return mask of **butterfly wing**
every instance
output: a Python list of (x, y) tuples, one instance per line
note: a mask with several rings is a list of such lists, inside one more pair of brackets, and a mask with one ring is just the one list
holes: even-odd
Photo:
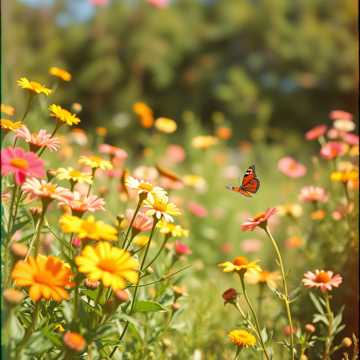
[(231, 186), (229, 185), (225, 187), (227, 188), (227, 189), (232, 191), (237, 192), (247, 197), (251, 197), (251, 196), (250, 192), (249, 192), (245, 190), (240, 186)]
[(258, 190), (260, 185), (260, 181), (255, 177), (248, 182), (246, 186), (242, 187), (243, 190), (252, 193), (256, 193)]
[(246, 171), (242, 181), (242, 185), (240, 186), (244, 187), (254, 178), (256, 178), (255, 167), (255, 165), (253, 165), (249, 167), (248, 168)]

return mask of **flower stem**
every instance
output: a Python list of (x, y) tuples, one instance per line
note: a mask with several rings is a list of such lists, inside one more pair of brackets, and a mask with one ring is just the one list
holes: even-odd
[(28, 252), (25, 258), (25, 262), (31, 253), (32, 249), (34, 246), (35, 244), (35, 257), (38, 253), (39, 246), (39, 242), (41, 231), (42, 226), (44, 222), (46, 210), (47, 206), (43, 206), (42, 212), (40, 217), (38, 221), (36, 226), (34, 235), (30, 243)]
[(272, 243), (276, 253), (281, 272), (283, 284), (283, 288), (284, 294), (283, 298), (285, 305), (287, 315), (290, 328), (290, 335), (291, 359), (294, 360), (294, 354), (295, 356), (294, 348), (293, 327), (292, 318), (289, 299), (285, 273), (282, 257), (279, 248), (268, 227), (266, 225), (265, 231), (269, 237)]
[(151, 266), (157, 259), (160, 255), (170, 237), (167, 233), (164, 238), (163, 242), (160, 247), (157, 253), (149, 263), (145, 266), (143, 270), (145, 270)]
[(256, 332), (262, 348), (266, 359), (270, 360), (270, 358), (266, 350), (265, 345), (262, 339), (261, 335), (261, 331), (258, 319), (257, 318), (256, 314), (253, 308), (250, 300), (247, 294), (244, 278), (245, 273), (239, 273), (243, 294), (246, 302), (249, 308), (253, 318), (254, 322), (255, 322)]
[(131, 238), (130, 240), (128, 244), (127, 245), (127, 240), (131, 230), (136, 217), (141, 207), (142, 203), (144, 200), (142, 196), (140, 195), (138, 203), (128, 228), (123, 242), (122, 247), (123, 248), (127, 250), (131, 244)]
[(329, 360), (331, 351), (330, 353), (332, 343), (332, 339), (333, 335), (332, 333), (333, 321), (334, 319), (332, 311), (331, 312), (330, 299), (329, 295), (326, 291), (325, 296), (325, 298), (327, 314), (326, 314), (328, 321), (328, 332), (325, 344), (325, 348), (323, 356), (323, 360)]

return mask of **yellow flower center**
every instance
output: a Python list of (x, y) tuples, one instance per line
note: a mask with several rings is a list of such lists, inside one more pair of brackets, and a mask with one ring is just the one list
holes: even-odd
[(266, 282), (270, 276), (270, 272), (266, 271), (262, 271), (259, 275), (259, 282)]
[(101, 260), (97, 265), (97, 267), (104, 271), (111, 273), (115, 273), (116, 271), (117, 265), (115, 261), (111, 259), (106, 258), (106, 259)]
[(238, 256), (240, 257), (236, 257), (233, 261), (233, 264), (237, 266), (244, 266), (248, 264), (248, 260), (244, 257), (242, 256)]
[(264, 218), (265, 217), (265, 213), (263, 212), (255, 216), (253, 220), (256, 221), (258, 221)]
[(42, 190), (45, 192), (50, 193), (52, 194), (56, 192), (56, 185), (54, 184), (45, 184), (43, 185), (42, 186)]
[(53, 284), (52, 280), (53, 276), (48, 272), (44, 271), (40, 272), (39, 272), (34, 275), (34, 280), (37, 284), (38, 283), (49, 286), (50, 288)]
[(327, 272), (323, 271), (319, 272), (319, 275), (318, 273), (315, 279), (315, 282), (320, 283), (328, 283), (331, 279)]
[(31, 81), (30, 84), (33, 90), (37, 91), (41, 91), (43, 88), (43, 87), (40, 83), (33, 81)]
[(11, 158), (10, 164), (15, 167), (21, 169), (27, 169), (29, 165), (27, 160), (20, 158), (13, 158), (12, 160)]
[(69, 172), (69, 176), (71, 177), (78, 178), (80, 175), (81, 177), (81, 172), (77, 170), (73, 170)]
[(145, 190), (149, 192), (153, 189), (153, 187), (151, 183), (143, 183), (139, 184), (139, 189)]

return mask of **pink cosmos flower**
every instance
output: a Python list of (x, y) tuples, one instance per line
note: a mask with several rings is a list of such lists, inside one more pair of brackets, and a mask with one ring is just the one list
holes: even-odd
[(156, 8), (164, 8), (168, 6), (169, 2), (169, 0), (147, 0), (148, 4)]
[(22, 189), (24, 193), (29, 195), (31, 199), (36, 198), (46, 199), (50, 201), (53, 200), (64, 201), (67, 199), (71, 198), (72, 194), (71, 191), (65, 188), (61, 187), (56, 184), (42, 180), (34, 178), (30, 178), (23, 184)]
[[(136, 216), (132, 226), (133, 229), (138, 232), (144, 232), (149, 231), (152, 229), (153, 223), (153, 219), (145, 214), (145, 212), (139, 211)], [(127, 217), (130, 224), (134, 212), (130, 209), (127, 213)]]
[(46, 130), (42, 129), (37, 133), (31, 134), (29, 130), (26, 126), (23, 126), (15, 131), (15, 138), (19, 138), (30, 144), (30, 150), (35, 152), (40, 148), (44, 147), (52, 151), (58, 151), (60, 147), (61, 143), (60, 139), (52, 136)]
[(306, 186), (301, 189), (299, 197), (299, 200), (305, 202), (320, 202), (324, 203), (328, 200), (328, 196), (324, 188), (315, 186)]
[(191, 213), (192, 214), (198, 217), (202, 218), (207, 216), (208, 215), (208, 211), (203, 206), (198, 203), (194, 202), (190, 202), (188, 205), (188, 208)]
[(62, 206), (69, 207), (72, 211), (72, 215), (80, 216), (87, 211), (91, 212), (100, 211), (105, 211), (104, 207), (105, 203), (104, 199), (99, 197), (95, 195), (90, 195), (88, 196), (77, 191), (73, 191), (69, 197), (64, 198), (59, 202), (59, 206), (64, 207)]
[(305, 135), (306, 140), (315, 140), (322, 136), (326, 133), (327, 129), (327, 126), (325, 125), (319, 125), (315, 127), (306, 132)]
[(296, 178), (301, 177), (305, 175), (307, 170), (305, 166), (297, 161), (291, 157), (287, 156), (279, 160), (278, 165), (278, 169), (285, 175), (292, 178)]
[(261, 250), (262, 246), (262, 242), (260, 240), (254, 239), (247, 239), (243, 241), (242, 241), (240, 245), (241, 249), (245, 252), (250, 253), (255, 253)]
[(348, 144), (351, 145), (359, 145), (359, 135), (351, 133), (346, 133), (342, 135), (343, 140)]
[(192, 253), (189, 247), (185, 244), (179, 241), (176, 241), (175, 246), (175, 251), (178, 256), (185, 255), (190, 255)]
[(252, 231), (258, 226), (262, 227), (266, 227), (268, 219), (276, 213), (276, 208), (268, 208), (265, 213), (262, 213), (253, 218), (248, 218), (248, 220), (241, 225), (242, 232), (243, 231)]
[(115, 157), (119, 160), (125, 160), (128, 156), (127, 152), (124, 150), (118, 147), (113, 146), (108, 144), (102, 144), (100, 145), (99, 146), (99, 152), (102, 153), (107, 154), (113, 157)]
[(18, 147), (16, 148), (9, 147), (1, 151), (1, 174), (5, 176), (11, 173), (15, 175), (15, 182), (19, 185), (23, 184), (27, 176), (40, 177), (45, 177), (44, 161), (38, 157), (35, 153), (31, 152), (26, 152), (21, 148)]
[(329, 117), (332, 120), (347, 120), (352, 121), (353, 117), (354, 116), (350, 113), (342, 110), (334, 110), (330, 112)]
[(320, 151), (320, 155), (326, 160), (330, 160), (342, 155), (346, 152), (346, 148), (343, 143), (332, 141), (331, 141), (322, 146), (322, 147)]
[(313, 287), (319, 288), (322, 292), (331, 291), (333, 287), (338, 287), (342, 282), (342, 278), (339, 274), (333, 275), (335, 274), (331, 271), (319, 270), (315, 270), (315, 272), (308, 271), (308, 272), (304, 274), (302, 281), (305, 287), (310, 288), (315, 288)]
[(176, 163), (180, 163), (184, 161), (186, 157), (186, 154), (184, 149), (182, 146), (174, 144), (171, 144), (167, 147), (165, 155), (169, 162), (176, 164)]

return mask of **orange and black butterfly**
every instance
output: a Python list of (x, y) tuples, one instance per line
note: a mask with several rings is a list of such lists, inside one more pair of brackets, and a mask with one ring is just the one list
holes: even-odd
[(227, 186), (226, 188), (232, 191), (237, 192), (245, 196), (250, 197), (259, 190), (260, 183), (259, 179), (256, 176), (255, 169), (255, 165), (251, 165), (247, 170), (243, 178), (241, 186)]

